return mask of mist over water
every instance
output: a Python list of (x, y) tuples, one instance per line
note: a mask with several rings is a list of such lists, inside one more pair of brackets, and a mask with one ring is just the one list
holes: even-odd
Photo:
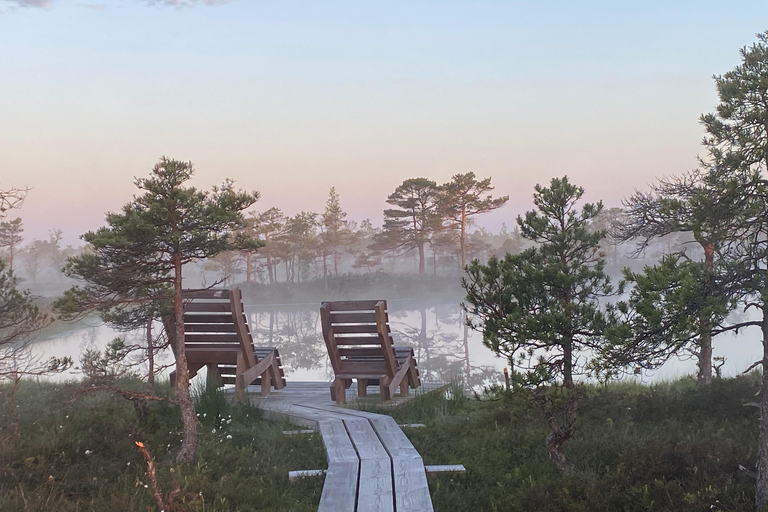
[[(407, 345), (414, 349), (422, 380), (426, 382), (447, 382), (457, 377), (474, 389), (480, 389), (485, 385), (503, 382), (503, 369), (507, 364), (506, 359), (495, 356), (482, 342), (482, 334), (464, 327), (459, 301), (438, 303), (434, 300), (412, 299), (390, 299), (388, 303), (390, 322), (395, 345)], [(267, 305), (245, 302), (245, 311), (256, 346), (275, 346), (279, 350), (287, 381), (331, 381), (333, 376), (322, 335), (319, 314), (319, 303)], [(78, 359), (86, 349), (101, 349), (116, 336), (126, 335), (126, 341), (140, 343), (144, 332), (120, 333), (94, 319), (73, 324), (70, 331), (48, 338), (41, 338), (35, 345), (35, 352), (43, 357), (68, 356)], [(738, 334), (722, 334), (714, 338), (714, 356), (725, 357), (722, 376), (733, 376), (743, 371), (760, 358), (761, 349), (759, 329), (745, 330)], [(672, 359), (661, 368), (632, 378), (650, 383), (682, 377), (696, 373), (695, 357), (683, 355)], [(159, 364), (173, 365), (173, 356), (169, 349), (159, 355)], [(78, 369), (53, 378), (60, 379), (79, 377)], [(162, 328), (158, 322), (156, 329)]]

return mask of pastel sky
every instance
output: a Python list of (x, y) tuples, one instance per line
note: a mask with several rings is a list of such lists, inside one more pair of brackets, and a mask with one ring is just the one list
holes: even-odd
[(206, 189), (230, 176), (241, 187), (263, 193), (256, 210), (277, 206), (287, 213), (323, 210), (330, 187), (335, 186), (351, 219), (380, 223), (386, 198), (404, 179), (421, 176), (444, 182), (454, 174), (472, 170), (480, 177), (491, 176), (497, 193), (511, 195), (510, 205), (478, 222), (494, 231), (531, 207), (532, 186), (565, 174), (587, 189), (587, 197), (617, 207), (621, 198), (661, 176), (690, 170), (701, 153), (699, 115), (712, 110), (717, 100), (712, 75), (724, 73), (739, 63), (738, 49), (755, 41), (755, 34), (768, 29), (768, 1), (508, 1), (181, 1), (121, 0), (99, 3), (58, 0), (0, 0), (0, 187), (33, 186), (20, 215), (25, 221), (27, 238), (44, 237), (50, 228), (63, 229), (66, 242), (76, 244), (79, 234), (102, 225), (105, 212), (118, 210), (134, 193), (133, 177), (146, 175), (162, 154), (196, 164), (195, 184)]

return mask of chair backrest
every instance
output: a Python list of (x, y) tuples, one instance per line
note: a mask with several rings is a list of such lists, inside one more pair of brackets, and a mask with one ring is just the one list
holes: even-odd
[(390, 377), (394, 376), (398, 368), (393, 349), (387, 312), (386, 300), (322, 302), (321, 307), (321, 320), (323, 333), (333, 369), (337, 375), (353, 372), (365, 373), (369, 371), (385, 372)]
[(184, 290), (184, 309), (185, 349), (188, 351), (198, 349), (216, 349), (236, 351), (241, 350), (248, 368), (256, 365), (253, 342), (243, 310), (242, 295), (239, 288), (229, 289)]

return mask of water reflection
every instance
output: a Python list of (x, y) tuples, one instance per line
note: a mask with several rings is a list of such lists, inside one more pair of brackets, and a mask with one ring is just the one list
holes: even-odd
[[(458, 304), (428, 305), (424, 302), (388, 300), (391, 333), (396, 345), (411, 346), (414, 350), (422, 380), (426, 382), (447, 382), (457, 377), (474, 387), (499, 379), (499, 361), (480, 341), (480, 337), (466, 328), (462, 312)], [(297, 380), (330, 381), (333, 376), (323, 339), (318, 306), (314, 304), (289, 307), (282, 306), (245, 306), (255, 344), (277, 346), (288, 377)]]
[[(388, 305), (395, 344), (413, 347), (423, 382), (446, 382), (458, 377), (475, 389), (493, 382), (501, 382), (505, 361), (497, 357), (483, 345), (480, 334), (467, 328), (459, 303), (440, 303), (415, 300), (389, 300)], [(319, 304), (310, 303), (299, 305), (244, 305), (256, 345), (278, 347), (288, 380), (301, 381), (331, 381), (333, 376), (322, 335), (319, 314)], [(50, 339), (42, 339), (35, 344), (35, 352), (43, 357), (58, 356), (70, 356), (77, 360), (86, 349), (102, 348), (118, 334), (107, 326), (91, 322), (74, 325), (71, 330)], [(746, 330), (737, 336), (725, 334), (714, 339), (714, 355), (725, 357), (724, 375), (732, 376), (738, 374), (760, 357), (759, 330)], [(695, 373), (695, 361), (691, 358), (671, 361), (660, 370), (643, 375), (640, 379), (647, 382), (673, 378)], [(160, 365), (173, 362), (170, 351), (160, 355)], [(139, 344), (144, 333), (136, 333), (135, 340)], [(63, 378), (79, 375), (75, 369)]]

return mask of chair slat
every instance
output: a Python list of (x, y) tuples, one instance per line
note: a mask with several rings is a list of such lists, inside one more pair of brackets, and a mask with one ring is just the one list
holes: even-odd
[(229, 289), (206, 289), (204, 290), (184, 290), (184, 299), (229, 299)]
[(239, 339), (235, 333), (211, 333), (185, 332), (185, 343), (191, 343), (210, 342), (217, 343), (231, 343), (239, 345)]
[(194, 312), (200, 312), (204, 313), (211, 312), (222, 312), (231, 313), (231, 307), (229, 302), (191, 302), (184, 305), (184, 309), (185, 313)]
[(363, 300), (359, 301), (340, 301), (328, 302), (331, 306), (331, 311), (358, 311), (373, 310), (376, 304), (381, 301), (375, 300)]
[(330, 316), (332, 324), (345, 323), (370, 323), (375, 324), (376, 321), (375, 312), (354, 312), (332, 311)]
[(362, 325), (358, 324), (354, 325), (342, 324), (343, 325), (333, 324), (333, 330), (335, 334), (345, 334), (368, 333), (377, 333), (377, 328), (376, 324), (372, 324)]
[(199, 324), (185, 324), (185, 332), (200, 333), (223, 333), (236, 332), (234, 324), (212, 323), (203, 323)]
[(354, 348), (343, 347), (339, 347), (339, 352), (342, 357), (351, 358), (357, 357), (376, 358), (381, 359), (381, 350), (380, 346), (378, 347), (366, 347), (362, 348), (358, 347)]

